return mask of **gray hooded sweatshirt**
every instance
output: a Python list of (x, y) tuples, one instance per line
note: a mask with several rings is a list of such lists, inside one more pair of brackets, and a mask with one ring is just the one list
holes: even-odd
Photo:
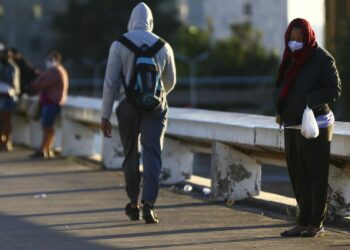
[[(114, 102), (116, 100), (122, 101), (125, 98), (124, 89), (122, 82), (121, 71), (125, 77), (125, 82), (128, 83), (133, 74), (134, 54), (118, 41), (112, 42), (112, 44), (110, 49), (104, 83), (103, 91), (102, 114), (102, 118), (110, 120)], [(160, 38), (152, 32), (153, 28), (153, 16), (149, 7), (144, 3), (139, 3), (133, 10), (128, 25), (128, 32), (123, 34), (136, 45), (140, 47), (144, 44), (151, 46)], [(174, 87), (176, 80), (176, 71), (173, 52), (171, 45), (167, 44), (156, 54), (155, 58), (160, 70), (161, 80), (167, 95)]]

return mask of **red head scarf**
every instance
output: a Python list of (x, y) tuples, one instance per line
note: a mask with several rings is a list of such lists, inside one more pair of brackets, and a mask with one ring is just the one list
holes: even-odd
[[(287, 97), (289, 93), (289, 90), (303, 66), (307, 61), (313, 53), (315, 48), (317, 47), (316, 37), (314, 32), (309, 22), (304, 19), (298, 18), (291, 21), (285, 33), (285, 49), (283, 54), (283, 58), (280, 66), (278, 75), (277, 84), (283, 84), (284, 86), (279, 97), (279, 102), (283, 102)], [(294, 52), (289, 49), (288, 44), (292, 30), (295, 27), (301, 29), (303, 40), (303, 48)], [(292, 64), (289, 66), (287, 72), (286, 70), (287, 62), (291, 61)], [(284, 83), (280, 83), (282, 79), (284, 79)]]

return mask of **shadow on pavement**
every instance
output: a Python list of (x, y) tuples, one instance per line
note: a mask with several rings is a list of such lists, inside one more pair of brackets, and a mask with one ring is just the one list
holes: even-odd
[(44, 177), (53, 176), (72, 175), (77, 174), (96, 173), (101, 173), (101, 170), (81, 170), (78, 171), (74, 170), (76, 171), (69, 171), (51, 172), (47, 172), (39, 173), (27, 174), (9, 175), (2, 175), (1, 174), (0, 179), (21, 178), (29, 178)]
[(96, 244), (88, 241), (88, 240), (61, 232), (49, 229), (47, 227), (28, 222), (15, 216), (0, 214), (0, 248), (6, 250), (24, 249), (47, 250), (62, 250), (66, 249), (83, 250), (104, 250), (127, 249), (129, 247), (121, 246), (117, 246), (113, 247)]
[[(26, 218), (37, 217), (56, 216), (71, 215), (76, 214), (74, 215), (85, 214), (103, 213), (110, 212), (119, 212), (124, 211), (124, 207), (120, 207), (118, 208), (112, 208), (98, 209), (90, 210), (70, 211), (59, 212), (47, 213), (28, 214), (24, 214), (16, 215), (17, 217)], [(156, 210), (165, 209), (183, 208), (188, 207), (202, 207), (213, 206), (219, 204), (221, 204), (217, 202), (200, 202), (196, 203), (184, 203), (176, 204), (164, 205), (156, 206)]]
[(176, 247), (182, 247), (183, 249), (187, 249), (184, 247), (187, 247), (199, 245), (212, 245), (230, 243), (250, 242), (255, 241), (278, 240), (276, 239), (280, 240), (282, 238), (280, 237), (256, 237), (252, 238), (241, 239), (223, 240), (206, 241), (196, 242), (183, 243), (175, 244), (167, 244), (151, 246), (134, 247), (133, 249), (137, 250), (150, 249), (160, 249)]
[(95, 192), (110, 191), (114, 191), (124, 189), (124, 187), (115, 187), (93, 188), (77, 189), (71, 190), (67, 190), (47, 191), (42, 191), (30, 192), (20, 193), (8, 194), (4, 194), (0, 195), (0, 199), (6, 198), (25, 197), (30, 196), (34, 196), (38, 194), (55, 195), (59, 195), (73, 193), (82, 193)]
[(276, 228), (289, 226), (292, 224), (290, 223), (281, 223), (283, 224), (262, 225), (246, 226), (224, 227), (202, 228), (183, 229), (179, 230), (159, 231), (146, 232), (138, 233), (134, 233), (115, 235), (101, 236), (87, 237), (84, 239), (93, 240), (101, 240), (112, 239), (122, 238), (145, 237), (151, 237), (167, 235), (186, 234), (206, 233), (217, 232), (235, 231), (240, 230), (252, 230), (257, 229)]

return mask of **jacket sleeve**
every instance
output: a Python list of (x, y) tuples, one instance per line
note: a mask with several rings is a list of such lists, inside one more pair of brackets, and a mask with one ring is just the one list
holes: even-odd
[(307, 93), (306, 97), (307, 103), (310, 108), (314, 108), (318, 106), (333, 102), (340, 96), (341, 92), (341, 82), (338, 71), (336, 67), (335, 60), (330, 56), (328, 56), (325, 63), (324, 62), (321, 69), (320, 78), (319, 76), (321, 88), (319, 88), (309, 93)]
[(122, 67), (120, 53), (120, 45), (118, 42), (114, 42), (111, 46), (109, 53), (103, 88), (102, 107), (102, 113), (101, 118), (107, 119), (109, 120), (111, 116), (114, 103), (120, 88), (121, 80), (121, 73)]
[(278, 102), (280, 91), (279, 85), (278, 87), (276, 83), (272, 94), (273, 102), (273, 103), (275, 106), (276, 107)]
[(166, 44), (165, 46), (166, 50), (167, 58), (166, 62), (162, 76), (162, 80), (166, 93), (167, 94), (171, 92), (175, 86), (176, 82), (176, 69), (174, 55), (173, 51), (169, 44)]

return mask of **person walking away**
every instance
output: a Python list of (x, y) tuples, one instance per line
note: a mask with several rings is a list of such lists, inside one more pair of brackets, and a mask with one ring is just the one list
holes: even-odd
[(123, 167), (126, 183), (126, 191), (130, 201), (125, 208), (126, 215), (132, 220), (139, 220), (141, 216), (141, 211), (139, 202), (140, 186), (141, 179), (140, 174), (140, 158), (138, 145), (139, 135), (142, 147), (143, 181), (141, 203), (143, 204), (142, 215), (146, 223), (158, 223), (159, 221), (154, 209), (159, 189), (159, 180), (162, 164), (161, 155), (163, 140), (167, 122), (168, 108), (166, 97), (175, 86), (176, 78), (176, 72), (173, 51), (170, 45), (153, 33), (153, 16), (149, 7), (144, 3), (139, 3), (132, 11), (128, 25), (128, 31), (119, 40), (112, 43), (109, 54), (104, 84), (101, 126), (104, 136), (111, 137), (111, 126), (110, 119), (114, 102), (117, 96), (119, 101), (116, 112), (121, 140), (123, 145), (125, 157)]
[(20, 73), (18, 68), (9, 58), (8, 51), (3, 44), (0, 44), (0, 151), (6, 151), (8, 152), (13, 150), (11, 139), (12, 125), (12, 113), (14, 112), (20, 91), (20, 85), (19, 81)]
[(46, 62), (47, 70), (42, 73), (32, 84), (32, 87), (41, 91), (40, 95), (41, 115), (41, 120), (43, 131), (43, 139), (40, 151), (35, 152), (31, 157), (35, 158), (38, 157), (51, 158), (55, 156), (52, 148), (54, 141), (54, 123), (61, 110), (61, 106), (66, 102), (68, 93), (69, 81), (68, 73), (62, 64), (62, 57), (60, 53), (56, 51), (52, 51), (47, 55)]
[[(341, 92), (341, 83), (334, 59), (330, 53), (318, 45), (313, 29), (307, 20), (298, 18), (290, 23), (285, 34), (285, 49), (282, 62), (280, 66), (275, 92), (275, 100), (277, 111), (276, 121), (284, 128), (286, 161), (294, 193), (300, 212), (296, 226), (280, 234), (284, 237), (296, 236), (311, 237), (323, 236), (325, 232), (323, 224), (326, 214), (329, 166), (330, 162), (330, 147), (335, 119), (329, 105), (339, 97)], [(316, 138), (308, 139), (301, 134), (301, 128), (303, 113), (306, 106), (313, 110), (319, 129), (319, 134)]]

